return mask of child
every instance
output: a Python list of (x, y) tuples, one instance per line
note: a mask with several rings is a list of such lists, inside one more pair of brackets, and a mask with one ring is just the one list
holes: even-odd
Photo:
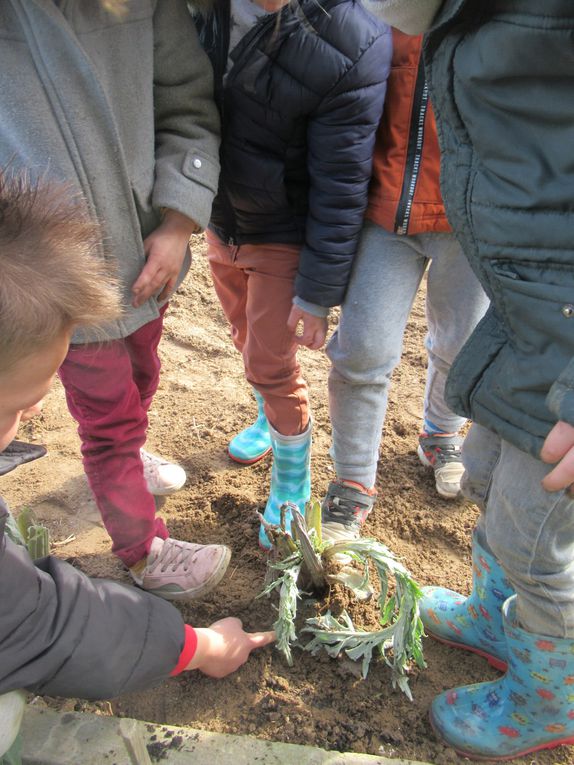
[(70, 410), (79, 425), (85, 471), (115, 552), (129, 568), (136, 584), (165, 598), (191, 599), (209, 591), (222, 579), (229, 561), (229, 549), (223, 546), (201, 546), (170, 539), (164, 522), (155, 516), (154, 494), (165, 494), (180, 488), (186, 478), (182, 470), (144, 451), (148, 411), (158, 384), (160, 364), (157, 353), (166, 301), (187, 270), (189, 234), (207, 224), (218, 175), (218, 116), (212, 97), (212, 73), (182, 0), (140, 3), (78, 1), (37, 3), (30, 0), (9, 0), (1, 17), (0, 163), (27, 170), (34, 177), (64, 180), (87, 199), (91, 215), (103, 225), (104, 246), (99, 255), (115, 265), (125, 309), (121, 317), (109, 325), (104, 344), (82, 329), (76, 333), (60, 371)]
[[(7, 510), (0, 497), (0, 695), (22, 687), (41, 694), (99, 699), (147, 687), (182, 671), (196, 668), (213, 677), (223, 677), (246, 661), (251, 650), (272, 641), (273, 633), (244, 634), (238, 619), (226, 618), (203, 630), (186, 626), (174, 606), (145, 592), (104, 580), (92, 580), (52, 555), (33, 564), (26, 551), (5, 534)], [(0, 177), (0, 453), (13, 437), (23, 414), (44, 397), (67, 350), (71, 334), (78, 325), (93, 328), (119, 317), (118, 294), (111, 284), (99, 256), (99, 228), (83, 214), (78, 204), (70, 204), (62, 191), (44, 185), (33, 189), (23, 181), (7, 181)], [(0, 758), (10, 743), (2, 740), (0, 744)], [(7, 697), (7, 704), (18, 698)]]
[[(241, 435), (241, 452), (234, 438), (229, 453), (244, 462), (253, 462), (272, 445), (273, 459), (270, 494), (264, 513), (265, 521), (279, 523), (279, 508), (287, 499), (303, 507), (310, 495), (311, 422), (307, 389), (296, 356), (298, 343), (317, 350), (325, 342), (328, 309), (342, 302), (366, 203), (375, 131), (382, 111), (391, 50), (390, 32), (353, 0), (300, 1), (223, 0), (200, 23), (201, 40), (214, 66), (216, 97), (225, 123), (221, 151), (222, 173), (208, 233), (208, 256), (215, 287), (232, 329), (233, 341), (243, 357), (247, 379), (260, 396), (270, 431), (266, 441), (259, 439), (250, 451), (245, 442), (262, 434), (260, 411), (257, 428)], [(263, 547), (270, 547), (263, 526), (258, 539)], [(299, 321), (302, 325), (301, 336), (295, 335)]]
[(574, 71), (572, 53), (573, 8), (568, 0), (543, 4), (530, 0), (484, 3), (479, 0), (447, 0), (443, 3), (417, 0), (395, 0), (372, 4), (391, 14), (398, 9), (409, 30), (418, 31), (420, 5), (441, 10), (425, 42), (425, 64), (442, 144), (442, 188), (451, 224), (491, 301), (491, 307), (452, 367), (446, 397), (456, 411), (475, 420), (464, 446), (465, 491), (483, 510), (473, 538), (473, 587), (469, 599), (444, 588), (428, 588), (421, 605), (426, 629), (444, 642), (484, 655), (507, 672), (500, 680), (448, 690), (432, 702), (431, 719), (437, 733), (464, 756), (496, 760), (518, 757), (538, 750), (574, 742), (574, 505), (571, 492), (574, 479), (574, 334), (573, 163), (567, 147), (574, 146)]
[(333, 437), (331, 450), (337, 479), (330, 483), (323, 505), (323, 536), (332, 541), (356, 537), (376, 499), (375, 483), (379, 448), (384, 426), (391, 373), (401, 357), (403, 332), (420, 282), (429, 264), (426, 301), (428, 325), (427, 346), (428, 363), (423, 432), (419, 439), (419, 455), (424, 464), (432, 466), (438, 494), (447, 499), (458, 498), (463, 470), (459, 430), (466, 420), (450, 411), (444, 400), (444, 387), (450, 365), (487, 307), (488, 301), (446, 220), (439, 185), (440, 151), (424, 73), (421, 38), (409, 37), (393, 29), (393, 59), (383, 118), (378, 130), (366, 220), (338, 325), (326, 349), (332, 364), (329, 380), (329, 400)]

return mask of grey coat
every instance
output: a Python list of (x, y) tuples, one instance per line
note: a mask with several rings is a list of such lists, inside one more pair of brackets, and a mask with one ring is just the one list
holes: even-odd
[[(533, 456), (538, 456), (544, 439), (558, 419), (574, 424), (574, 151), (574, 64), (572, 42), (574, 7), (570, 0), (445, 0), (425, 39), (425, 65), (442, 148), (441, 186), (449, 220), (491, 301), (491, 307), (452, 366), (447, 388), (447, 401), (455, 411), (478, 422)], [(412, 8), (416, 0), (393, 0), (392, 5)]]
[(35, 693), (93, 699), (112, 698), (122, 693), (142, 689), (167, 678), (177, 663), (184, 644), (185, 634), (183, 621), (177, 609), (165, 601), (135, 588), (108, 581), (90, 579), (66, 563), (51, 556), (33, 564), (24, 548), (15, 544), (5, 533), (7, 510), (0, 497), (0, 694), (19, 688), (25, 688)]
[(130, 306), (130, 288), (145, 264), (143, 238), (158, 225), (160, 207), (176, 209), (205, 227), (208, 222), (219, 173), (218, 148), (219, 119), (212, 97), (212, 73), (183, 0), (129, 0), (127, 14), (118, 18), (105, 11), (97, 0), (5, 0), (0, 12), (0, 165), (29, 170), (31, 175), (67, 182), (86, 199), (92, 214), (102, 222), (105, 238), (103, 255), (116, 265), (123, 286), (126, 309), (123, 319), (110, 329), (109, 339), (126, 336), (159, 315), (156, 301), (152, 299), (136, 310)]

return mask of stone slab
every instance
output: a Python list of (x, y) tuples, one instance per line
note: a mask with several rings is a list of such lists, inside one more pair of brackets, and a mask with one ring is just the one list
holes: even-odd
[(23, 748), (23, 765), (151, 765), (156, 762), (172, 765), (432, 765), (401, 759), (393, 759), (363, 754), (331, 752), (308, 746), (272, 742), (249, 736), (230, 735), (164, 725), (156, 725), (130, 719), (110, 717), (84, 713), (59, 713), (52, 710), (27, 707), (22, 728)]

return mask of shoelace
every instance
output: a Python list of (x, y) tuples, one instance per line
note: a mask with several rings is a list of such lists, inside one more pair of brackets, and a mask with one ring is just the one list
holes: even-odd
[(178, 565), (183, 564), (183, 570), (187, 573), (190, 561), (197, 549), (196, 545), (190, 548), (189, 545), (184, 544), (171, 539), (165, 540), (161, 551), (154, 560), (150, 562), (148, 557), (147, 568), (152, 574), (159, 564), (161, 573), (164, 573), (171, 566), (174, 573), (177, 569)]
[(154, 478), (159, 476), (159, 469), (161, 465), (166, 464), (166, 461), (160, 459), (142, 450), (140, 454), (143, 466), (145, 472), (152, 475)]
[(443, 465), (453, 461), (460, 462), (461, 460), (461, 451), (460, 447), (452, 443), (446, 443), (443, 445), (434, 444), (424, 447), (425, 454), (432, 454), (435, 458), (435, 464)]
[(371, 508), (372, 502), (362, 502), (357, 499), (353, 499), (349, 497), (334, 494), (327, 497), (327, 513), (329, 517), (327, 522), (332, 521), (340, 523), (349, 526), (361, 521), (363, 514), (367, 514)]

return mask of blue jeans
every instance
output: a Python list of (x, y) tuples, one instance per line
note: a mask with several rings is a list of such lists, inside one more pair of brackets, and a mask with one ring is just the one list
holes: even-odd
[(473, 424), (463, 446), (464, 475), (462, 489), (466, 496), (480, 506), (481, 512), (477, 530), (480, 543), (492, 552), (500, 563), (517, 594), (517, 616), (523, 628), (532, 633), (556, 637), (574, 638), (574, 500), (564, 491), (548, 493), (542, 488), (541, 481), (552, 467), (523, 452), (484, 427)]
[(370, 488), (374, 485), (380, 445), (386, 413), (390, 377), (401, 356), (404, 331), (420, 282), (430, 260), (426, 300), (428, 368), (424, 404), (424, 417), (445, 432), (457, 432), (465, 421), (450, 411), (444, 402), (444, 387), (451, 363), (488, 307), (488, 300), (453, 235), (446, 233), (430, 233), (408, 236), (392, 234), (372, 222), (366, 222), (354, 263), (352, 275), (342, 308), (339, 325), (326, 348), (332, 364), (329, 380), (329, 399), (333, 438), (331, 451), (337, 477), (357, 481)]

